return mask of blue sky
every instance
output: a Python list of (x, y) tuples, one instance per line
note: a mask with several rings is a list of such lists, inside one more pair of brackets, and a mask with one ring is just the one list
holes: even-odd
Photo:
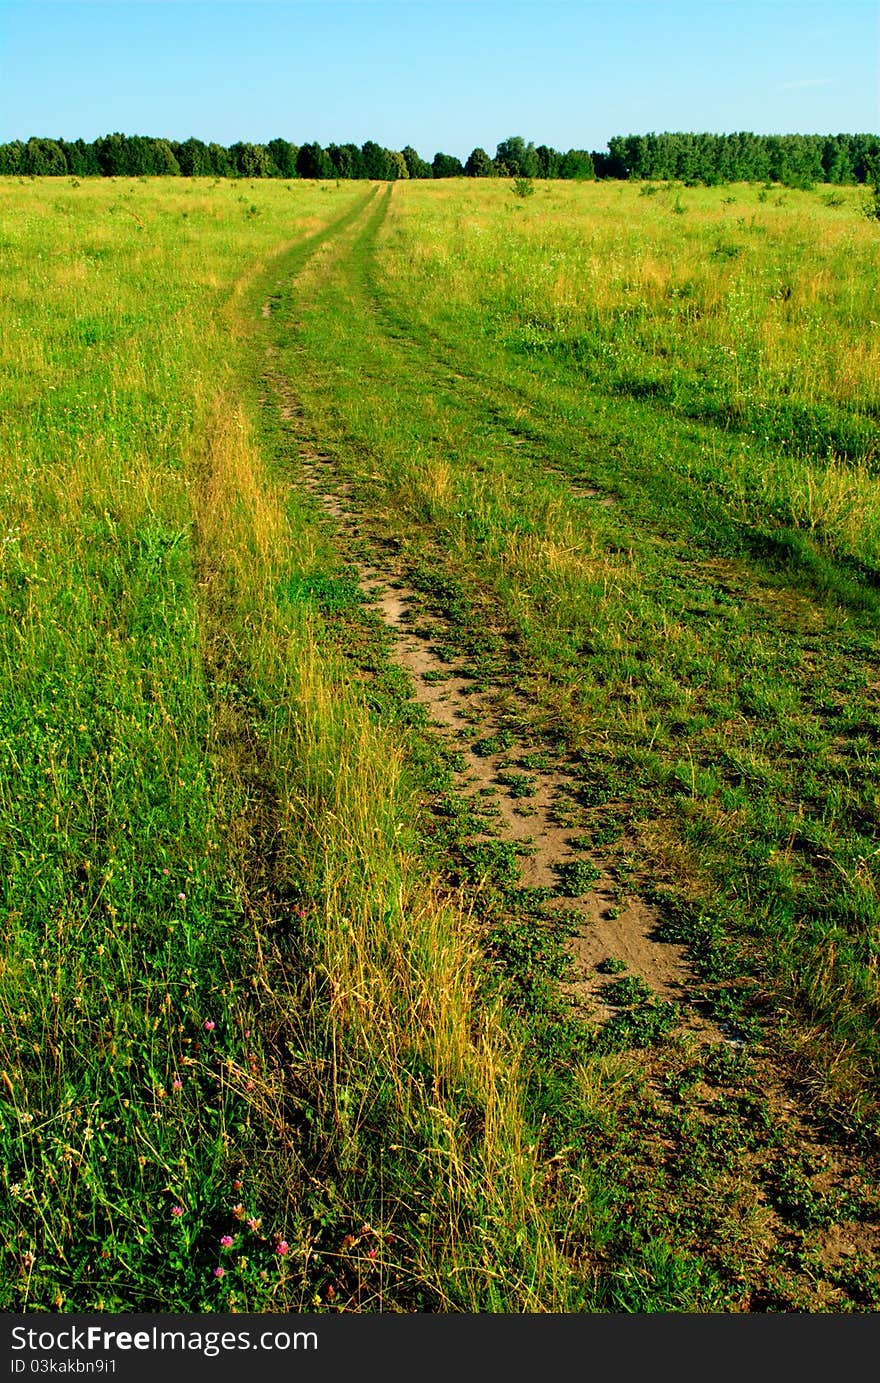
[(873, 0), (476, 0), (65, 0), (0, 0), (0, 141), (37, 135), (92, 138), (114, 130), (180, 138), (265, 141), (279, 134), (297, 143), (375, 139), (391, 148), (410, 143), (429, 159), (439, 149), (464, 157), (477, 144), (492, 153), (500, 139), (514, 133), (559, 147), (604, 148), (610, 135), (665, 130), (820, 132), (880, 131), (880, 3)]

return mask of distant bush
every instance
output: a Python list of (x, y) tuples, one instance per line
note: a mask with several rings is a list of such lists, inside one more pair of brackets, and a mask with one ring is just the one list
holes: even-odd
[(535, 190), (534, 184), (531, 178), (527, 177), (519, 177), (514, 180), (512, 188), (514, 195), (519, 198), (524, 199), (534, 194)]
[(864, 205), (864, 213), (869, 219), (880, 221), (880, 155), (873, 155), (866, 160), (866, 195)]

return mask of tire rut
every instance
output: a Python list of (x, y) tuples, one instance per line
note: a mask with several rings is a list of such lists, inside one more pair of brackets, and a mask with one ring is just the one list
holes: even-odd
[[(314, 438), (291, 382), (279, 374), (276, 358), (270, 365), (270, 381), (299, 469), (298, 480), (324, 515), (348, 561), (356, 568), (366, 603), (384, 623), (393, 660), (406, 674), (414, 697), (425, 709), (435, 733), (458, 758), (455, 788), (460, 800), (482, 810), (483, 838), (505, 841), (517, 851), (523, 888), (554, 890), (544, 907), (569, 914), (574, 927), (569, 943), (574, 975), (562, 988), (583, 1022), (594, 1025), (614, 1016), (602, 992), (610, 961), (617, 961), (661, 999), (680, 1005), (679, 1033), (689, 1050), (744, 1046), (738, 1034), (711, 1020), (701, 1006), (699, 986), (685, 950), (658, 937), (660, 915), (622, 887), (613, 862), (595, 848), (578, 848), (571, 835), (578, 830), (578, 777), (563, 763), (534, 768), (537, 745), (509, 737), (502, 746), (512, 692), (508, 684), (478, 685), (461, 660), (450, 656), (448, 631), (389, 553), (359, 491), (338, 469), (332, 444), (325, 450)], [(826, 1158), (829, 1145), (808, 1107), (789, 1098), (794, 1091), (789, 1074), (772, 1051), (749, 1046), (755, 1077), (772, 1108), (776, 1128), (800, 1154)], [(838, 1146), (825, 1178), (844, 1187), (861, 1174), (861, 1161)], [(764, 1203), (767, 1171), (760, 1162), (774, 1156), (769, 1144), (741, 1167), (744, 1178), (754, 1184), (756, 1203)], [(558, 474), (576, 497), (611, 507), (620, 497), (562, 472)], [(591, 863), (596, 873), (589, 888), (570, 893), (558, 887), (568, 865)], [(428, 381), (451, 383), (462, 394), (482, 386), (439, 363)], [(853, 1224), (846, 1227), (846, 1247), (828, 1246), (829, 1263), (875, 1232)], [(388, 198), (354, 228), (355, 247), (380, 226)], [(715, 1123), (714, 1096), (707, 1088), (703, 1117), (708, 1127)], [(531, 443), (496, 417), (515, 447)], [(348, 258), (343, 270), (364, 282), (364, 267)], [(422, 349), (415, 343), (399, 346), (401, 360)], [(532, 778), (528, 794), (514, 775), (525, 771)], [(645, 1069), (651, 1082), (651, 1055), (645, 1056)], [(498, 740), (500, 747), (487, 749), (485, 741)]]
[[(698, 1042), (743, 1046), (739, 1036), (708, 1018), (696, 994), (697, 983), (684, 946), (660, 939), (661, 916), (654, 908), (621, 887), (613, 864), (594, 849), (578, 847), (579, 786), (576, 776), (561, 765), (536, 766), (535, 759), (545, 757), (536, 746), (511, 737), (499, 708), (500, 687), (478, 690), (460, 658), (450, 658), (437, 647), (446, 643), (438, 616), (427, 613), (423, 598), (392, 565), (358, 558), (352, 549), (369, 541), (364, 513), (357, 507), (351, 483), (338, 475), (331, 456), (314, 445), (290, 385), (274, 376), (281, 414), (296, 445), (303, 484), (334, 528), (358, 577), (368, 608), (379, 615), (389, 635), (391, 658), (408, 676), (414, 699), (425, 708), (433, 731), (457, 757), (456, 793), (479, 813), (486, 825), (474, 838), (501, 841), (517, 851), (520, 887), (548, 895), (541, 908), (567, 916), (572, 977), (559, 987), (586, 1022), (604, 1022), (615, 1012), (602, 995), (614, 965), (645, 983), (655, 998), (681, 1006), (679, 1030)], [(565, 881), (593, 875), (589, 888)]]

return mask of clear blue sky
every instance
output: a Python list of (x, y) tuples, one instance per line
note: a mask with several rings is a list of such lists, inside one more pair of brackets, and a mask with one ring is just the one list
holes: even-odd
[(788, 132), (880, 131), (880, 4), (877, 0), (513, 0), (120, 0), (0, 0), (0, 141), (37, 135), (89, 139), (111, 131), (232, 142), (238, 138), (261, 143), (279, 134), (297, 143), (375, 139), (393, 149), (411, 143), (429, 159), (438, 149), (465, 157), (475, 144), (493, 152), (500, 139), (514, 133), (559, 147), (604, 148), (610, 135), (665, 130)]

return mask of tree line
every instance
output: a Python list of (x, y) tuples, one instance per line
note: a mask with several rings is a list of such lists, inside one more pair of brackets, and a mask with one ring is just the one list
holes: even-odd
[(615, 137), (609, 141), (607, 157), (595, 168), (599, 175), (650, 180), (678, 180), (709, 185), (738, 181), (774, 182), (794, 187), (807, 187), (819, 183), (864, 183), (869, 176), (873, 161), (880, 156), (880, 136), (869, 134), (803, 135), (759, 135), (743, 132), (729, 135), (668, 133)]
[(369, 140), (362, 144), (295, 144), (279, 137), (265, 144), (240, 142), (227, 146), (191, 138), (184, 141), (112, 133), (90, 142), (34, 137), (0, 144), (0, 174), (26, 176), (159, 176), (392, 180), (461, 177), (503, 177), (549, 179), (629, 178), (711, 184), (739, 181), (778, 182), (789, 186), (865, 182), (880, 153), (880, 137), (868, 134), (806, 135), (757, 135), (745, 132), (731, 135), (664, 133), (612, 137), (605, 152), (570, 149), (565, 152), (512, 135), (499, 143), (493, 157), (477, 146), (464, 162), (454, 155), (437, 152), (429, 163), (410, 146), (396, 152)]
[(387, 149), (375, 142), (321, 145), (316, 142), (297, 145), (279, 137), (264, 144), (238, 142), (228, 147), (191, 138), (183, 141), (113, 133), (92, 141), (39, 138), (0, 144), (0, 174), (28, 176), (167, 176), (390, 180), (424, 178), (511, 176), (579, 178), (595, 176), (591, 155), (585, 149), (560, 152), (543, 145), (537, 147), (515, 136), (500, 143), (493, 159), (483, 148), (475, 148), (464, 163), (456, 156), (438, 151), (430, 163), (409, 146), (400, 151)]

